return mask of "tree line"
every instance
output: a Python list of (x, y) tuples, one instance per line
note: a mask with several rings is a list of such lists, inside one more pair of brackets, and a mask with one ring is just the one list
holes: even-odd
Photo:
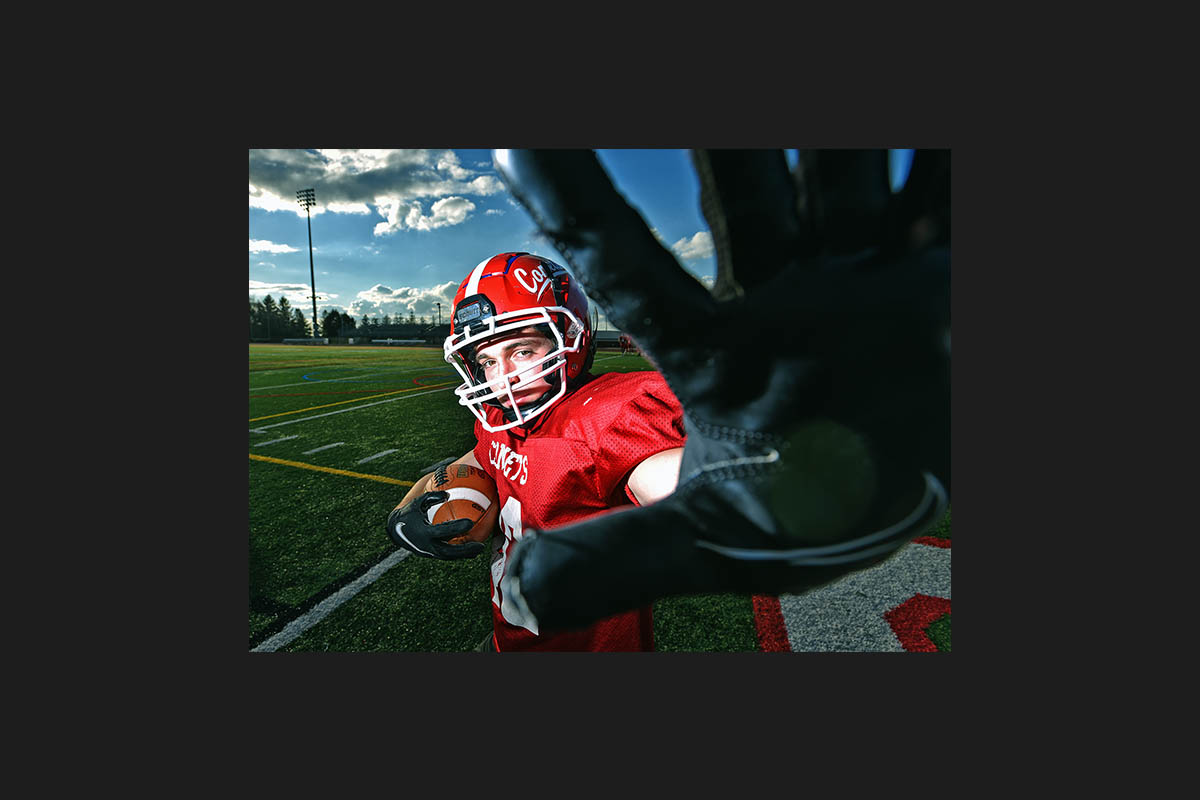
[(423, 338), (431, 334), (442, 337), (448, 334), (448, 325), (438, 325), (427, 316), (417, 316), (411, 310), (406, 318), (402, 315), (375, 317), (364, 316), (359, 320), (348, 314), (335, 310), (325, 312), (318, 323), (318, 331), (314, 332), (311, 323), (300, 308), (292, 307), (285, 296), (276, 301), (268, 294), (261, 300), (249, 299), (250, 340), (280, 340), (286, 338), (328, 337), (332, 338), (363, 337)]

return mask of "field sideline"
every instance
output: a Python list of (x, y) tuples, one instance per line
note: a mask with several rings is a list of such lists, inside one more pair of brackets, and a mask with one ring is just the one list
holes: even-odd
[[(393, 346), (365, 347), (249, 344), (249, 649), (253, 652), (471, 652), (491, 630), (487, 557), (452, 563), (412, 557), (392, 544), (382, 529), (386, 515), (412, 484), (440, 461), (460, 456), (473, 446), (472, 418), (451, 393), (460, 380), (437, 348)], [(771, 597), (724, 594), (664, 599), (655, 604), (655, 640), (659, 652), (950, 651), (950, 512), (938, 526), (883, 564), (807, 595)], [(593, 372), (651, 369), (642, 357), (599, 351)]]

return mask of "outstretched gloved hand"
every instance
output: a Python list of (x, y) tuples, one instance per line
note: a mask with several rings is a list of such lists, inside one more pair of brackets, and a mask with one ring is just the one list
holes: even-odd
[(802, 592), (880, 562), (941, 517), (948, 501), (950, 477), (950, 151), (917, 151), (903, 191), (890, 191), (886, 151), (802, 151), (795, 171), (789, 171), (782, 151), (694, 151), (703, 209), (717, 250), (718, 276), (711, 292), (684, 270), (615, 189), (592, 151), (495, 151), (496, 166), (512, 192), (561, 252), (588, 293), (618, 328), (632, 335), (663, 375), (684, 407), (687, 439), (675, 494), (649, 507), (615, 511), (560, 529), (527, 532), (516, 546), (501, 588), (505, 602), (536, 618), (541, 629), (581, 626), (669, 595), (729, 591), (763, 593)]

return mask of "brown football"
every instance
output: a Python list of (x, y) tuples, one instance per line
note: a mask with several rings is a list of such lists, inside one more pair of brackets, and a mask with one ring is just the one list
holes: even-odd
[(499, 511), (499, 502), (496, 485), (487, 473), (473, 466), (457, 464), (437, 468), (427, 491), (446, 491), (450, 496), (447, 501), (430, 507), (426, 516), (432, 525), (463, 519), (475, 520), (476, 524), (465, 534), (448, 540), (452, 545), (468, 541), (485, 542), (491, 535), (496, 525)]

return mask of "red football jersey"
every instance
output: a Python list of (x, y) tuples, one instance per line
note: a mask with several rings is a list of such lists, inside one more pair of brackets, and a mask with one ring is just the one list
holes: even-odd
[[(658, 372), (607, 373), (591, 379), (525, 426), (490, 433), (477, 420), (475, 458), (496, 481), (500, 503), (499, 525), (503, 535), (493, 536), (491, 578), (495, 638), (499, 651), (653, 651), (653, 627), (650, 607), (610, 616), (581, 631), (542, 631), (502, 604), (500, 587), (510, 553), (526, 528), (545, 530), (575, 522), (612, 508), (635, 503), (626, 486), (629, 474), (641, 461), (656, 453), (685, 445), (685, 430), (681, 405)], [(502, 415), (500, 409), (488, 407), (489, 422), (497, 425)]]

